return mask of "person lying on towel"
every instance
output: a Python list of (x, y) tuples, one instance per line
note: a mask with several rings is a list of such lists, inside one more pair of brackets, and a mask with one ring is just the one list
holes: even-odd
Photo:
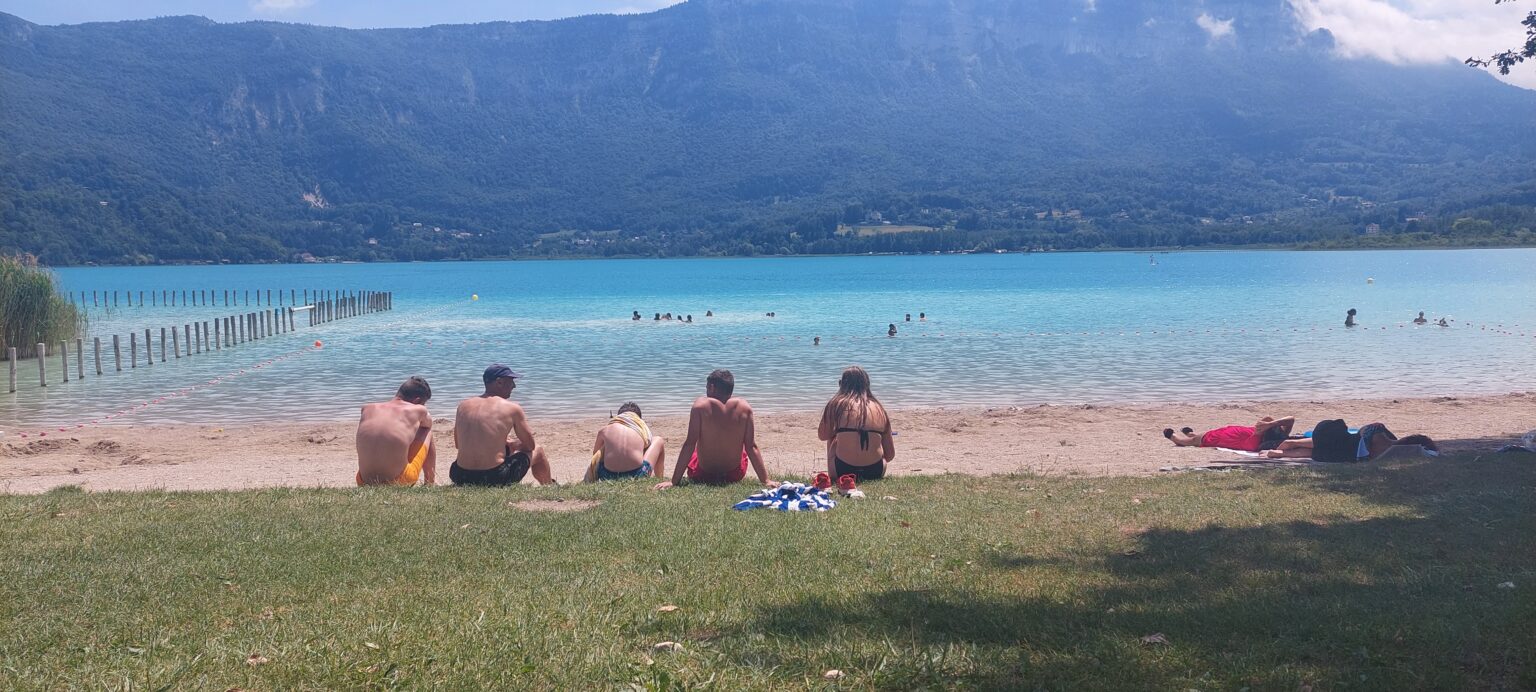
[(733, 484), (744, 480), (749, 462), (761, 484), (768, 486), (776, 485), (767, 474), (761, 452), (756, 443), (752, 409), (746, 400), (732, 397), (735, 379), (730, 371), (721, 369), (711, 373), (706, 380), (706, 396), (698, 398), (692, 406), (686, 439), (681, 447), (671, 480), (658, 483), (654, 489), (663, 490), (682, 483), (685, 474), (691, 482), (715, 485)]
[(355, 480), (358, 485), (384, 485), (413, 486), (424, 476), (425, 485), (434, 485), (436, 481), (436, 451), (431, 438), (432, 419), (425, 405), (431, 398), (431, 387), (421, 377), (411, 377), (398, 388), (396, 396), (390, 401), (365, 405), (362, 409), (356, 436), (358, 467)]
[(1297, 439), (1286, 440), (1275, 449), (1266, 451), (1264, 457), (1274, 459), (1311, 459), (1319, 462), (1342, 463), (1368, 461), (1381, 456), (1393, 447), (1401, 445), (1417, 445), (1433, 452), (1438, 452), (1438, 444), (1427, 435), (1417, 434), (1399, 438), (1382, 423), (1371, 423), (1354, 431), (1341, 419), (1321, 421), (1311, 432), (1310, 436)]
[(1290, 416), (1277, 419), (1266, 416), (1251, 426), (1227, 426), (1211, 430), (1197, 436), (1191, 428), (1186, 427), (1177, 432), (1170, 428), (1164, 428), (1163, 435), (1179, 447), (1214, 447), (1253, 452), (1275, 448), (1288, 438), (1294, 426), (1295, 418)]
[(642, 418), (640, 407), (632, 401), (621, 406), (617, 415), (598, 431), (593, 447), (591, 462), (583, 482), (591, 482), (664, 476), (664, 438), (653, 434)]

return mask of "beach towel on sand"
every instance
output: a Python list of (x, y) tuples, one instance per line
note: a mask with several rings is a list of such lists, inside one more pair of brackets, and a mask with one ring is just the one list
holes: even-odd
[(754, 493), (744, 500), (734, 505), (733, 509), (743, 511), (753, 509), (776, 509), (789, 512), (802, 511), (826, 511), (835, 507), (837, 503), (824, 491), (801, 483), (785, 482), (775, 489), (766, 489)]

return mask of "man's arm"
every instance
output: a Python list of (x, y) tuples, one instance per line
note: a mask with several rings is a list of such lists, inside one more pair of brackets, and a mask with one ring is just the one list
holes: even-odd
[(762, 485), (773, 485), (773, 481), (768, 477), (761, 452), (755, 441), (755, 425), (750, 405), (746, 405), (746, 424), (744, 429), (743, 444), (753, 469)]
[(672, 487), (681, 483), (689, 461), (697, 445), (701, 420), (701, 406), (696, 402), (691, 409), (686, 437), (679, 451), (678, 459), (670, 481), (665, 481), (656, 485), (654, 489), (663, 490)]
[(436, 450), (432, 436), (432, 426), (433, 422), (429, 411), (423, 406), (419, 410), (417, 437), (413, 444), (427, 444), (427, 455), (423, 465), (424, 484), (428, 486), (436, 485)]
[(1293, 416), (1288, 416), (1283, 418), (1277, 419), (1266, 418), (1257, 422), (1255, 428), (1257, 434), (1261, 436), (1265, 434), (1269, 429), (1276, 427), (1284, 427), (1288, 434), (1295, 421)]
[(532, 456), (536, 446), (535, 438), (529, 426), (525, 412), (520, 405), (508, 402), (512, 409), (511, 413), (512, 419), (512, 431), (520, 443), (522, 451)]

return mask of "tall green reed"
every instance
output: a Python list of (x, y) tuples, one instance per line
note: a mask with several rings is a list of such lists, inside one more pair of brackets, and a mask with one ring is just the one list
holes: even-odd
[(21, 356), (35, 355), (35, 343), (54, 344), (83, 335), (85, 328), (85, 314), (58, 291), (56, 278), (47, 268), (38, 265), (36, 258), (29, 255), (0, 256), (0, 359), (4, 358), (7, 347), (16, 347)]

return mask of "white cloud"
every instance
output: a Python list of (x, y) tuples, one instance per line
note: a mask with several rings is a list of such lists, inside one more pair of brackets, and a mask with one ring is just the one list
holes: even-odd
[(1219, 20), (1207, 13), (1202, 13), (1195, 20), (1197, 24), (1209, 34), (1212, 40), (1219, 40), (1234, 35), (1234, 19)]
[[(1469, 57), (1483, 57), (1524, 44), (1524, 30), (1519, 22), (1534, 8), (1526, 3), (1495, 3), (1491, 0), (1290, 0), (1295, 16), (1309, 30), (1325, 27), (1335, 36), (1338, 54), (1350, 58), (1373, 58), (1396, 64), (1459, 62)], [(1536, 89), (1536, 68), (1527, 63), (1516, 67), (1505, 81)]]
[(1097, 11), (1097, 0), (1084, 0), (1084, 8), (1086, 12), (1092, 13)]
[(273, 13), (281, 13), (304, 8), (313, 4), (316, 0), (254, 0), (251, 3), (251, 9), (256, 12)]

